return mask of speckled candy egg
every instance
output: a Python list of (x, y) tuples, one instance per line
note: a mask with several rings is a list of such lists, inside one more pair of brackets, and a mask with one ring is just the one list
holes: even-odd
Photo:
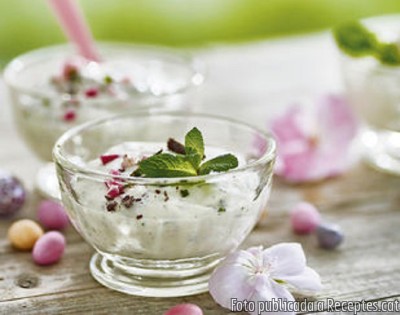
[(0, 217), (7, 217), (11, 216), (21, 209), (25, 202), (26, 197), (26, 193), (24, 188), (21, 182), (15, 177), (3, 171), (0, 171)]
[(49, 229), (61, 230), (67, 227), (69, 223), (69, 220), (63, 206), (59, 203), (55, 201), (51, 200), (43, 200), (38, 206), (38, 214), (37, 212), (39, 222), (46, 228)]
[(28, 250), (32, 249), (37, 240), (43, 235), (43, 231), (41, 227), (35, 222), (31, 220), (25, 219), (24, 220), (20, 220), (13, 223), (10, 227), (8, 231), (8, 238), (12, 245), (16, 248), (22, 250)]
[(64, 236), (60, 232), (56, 231), (51, 231), (46, 233), (38, 239), (33, 248), (32, 255), (34, 262), (39, 265), (50, 265), (55, 263), (59, 261), (63, 255), (65, 248), (66, 242)]
[(200, 307), (194, 304), (186, 303), (184, 304), (180, 304), (173, 307), (163, 314), (166, 315), (203, 315), (203, 313)]
[(308, 234), (314, 231), (320, 223), (321, 217), (318, 211), (312, 204), (305, 202), (301, 202), (294, 206), (291, 212), (291, 223), (293, 231), (297, 234)]
[(320, 247), (326, 249), (334, 249), (340, 245), (343, 241), (344, 239), (344, 235), (341, 229), (338, 225), (334, 224), (330, 224), (324, 223), (326, 224), (322, 224), (317, 228), (316, 233), (318, 241)]

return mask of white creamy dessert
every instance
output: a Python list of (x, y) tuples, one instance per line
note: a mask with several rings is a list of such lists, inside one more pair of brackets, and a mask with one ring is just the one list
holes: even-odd
[[(83, 176), (75, 175), (71, 180), (70, 190), (75, 194), (75, 198), (64, 198), (72, 220), (79, 231), (98, 250), (103, 253), (138, 259), (150, 259), (167, 260), (203, 257), (214, 254), (222, 256), (239, 245), (252, 229), (265, 205), (269, 189), (258, 190), (262, 184), (257, 172), (229, 172), (218, 175), (218, 179), (213, 180), (213, 176), (197, 183), (188, 183), (184, 180), (172, 185), (132, 185), (119, 179), (95, 182)], [(161, 143), (126, 142), (111, 148), (100, 157), (85, 164), (88, 170), (94, 170), (115, 174), (129, 175), (136, 167), (136, 163), (145, 157), (150, 156), (161, 149), (168, 150)], [(218, 148), (207, 147), (205, 152), (207, 160), (227, 151)], [(239, 167), (246, 164), (246, 158), (234, 152), (239, 162)], [(194, 180), (188, 176), (188, 181)]]

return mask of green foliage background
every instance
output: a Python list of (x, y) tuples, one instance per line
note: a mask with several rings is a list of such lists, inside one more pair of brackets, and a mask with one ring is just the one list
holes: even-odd
[[(330, 27), (346, 20), (381, 14), (400, 12), (400, 0), (79, 0), (97, 39), (153, 43), (177, 46), (193, 46), (212, 42), (243, 41), (312, 31)], [(50, 11), (45, 0), (0, 0), (0, 65), (20, 53), (41, 46), (66, 41)]]

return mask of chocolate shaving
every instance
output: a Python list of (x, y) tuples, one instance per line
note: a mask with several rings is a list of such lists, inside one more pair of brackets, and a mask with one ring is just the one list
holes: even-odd
[(106, 204), (107, 211), (111, 212), (115, 212), (116, 210), (116, 208), (118, 204), (116, 201), (111, 201)]
[(143, 218), (143, 216), (144, 215), (140, 214), (136, 216), (136, 219), (139, 220)]
[(167, 141), (167, 146), (169, 150), (175, 153), (185, 155), (186, 152), (185, 149), (184, 145), (172, 138), (169, 138), (168, 143)]
[(129, 195), (125, 195), (122, 199), (121, 201), (123, 205), (127, 208), (133, 207), (132, 206), (135, 200), (133, 196)]
[(169, 197), (166, 191), (164, 191), (164, 196), (165, 196), (164, 200), (166, 203), (169, 199)]

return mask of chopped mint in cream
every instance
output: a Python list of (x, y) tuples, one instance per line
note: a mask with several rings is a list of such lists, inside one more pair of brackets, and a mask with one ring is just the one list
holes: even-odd
[[(233, 154), (227, 154), (221, 155), (207, 161), (201, 162), (205, 159), (204, 150), (204, 142), (202, 134), (197, 128), (193, 128), (185, 135), (185, 141), (184, 150), (178, 150), (179, 153), (175, 151), (176, 154), (166, 153), (156, 154), (139, 162), (137, 170), (131, 175), (136, 176), (141, 176), (154, 178), (169, 177), (188, 177), (208, 174), (212, 172), (224, 172), (237, 167), (238, 165), (238, 160)], [(177, 147), (181, 145), (175, 140), (171, 139), (168, 142), (170, 147), (173, 142), (173, 147)]]

